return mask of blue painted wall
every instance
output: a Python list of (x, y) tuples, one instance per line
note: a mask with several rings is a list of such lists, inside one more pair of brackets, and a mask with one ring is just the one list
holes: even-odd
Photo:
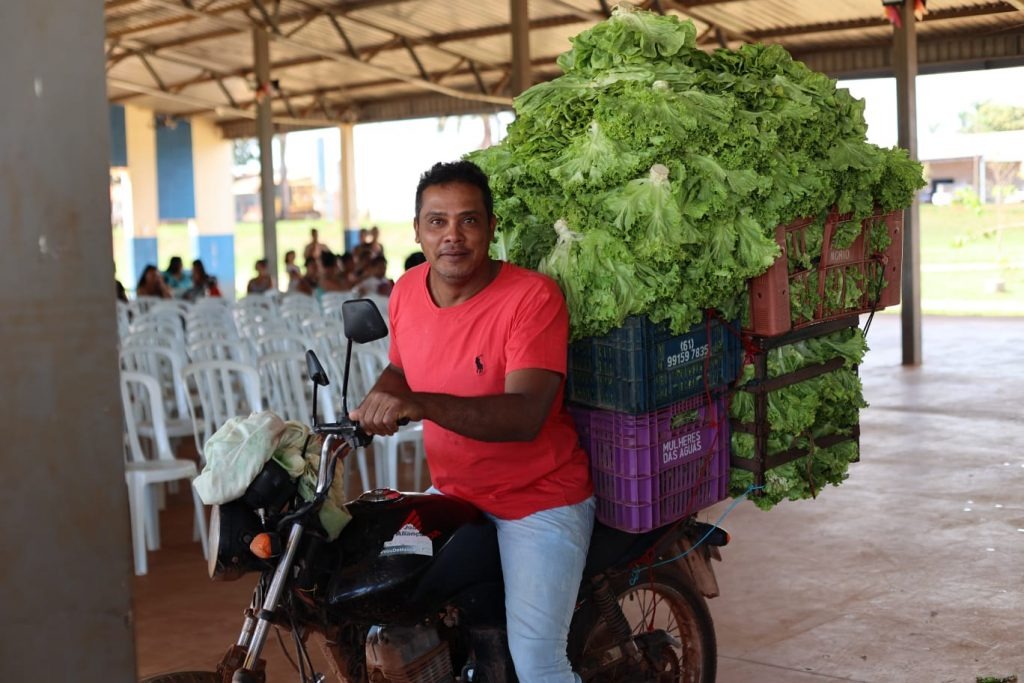
[(176, 120), (168, 124), (164, 116), (156, 116), (158, 206), (160, 220), (182, 220), (195, 218), (195, 204), (191, 128), (187, 121)]
[(133, 237), (132, 271), (134, 272), (134, 278), (130, 283), (124, 282), (125, 287), (129, 289), (134, 289), (146, 265), (153, 265), (159, 267), (157, 237)]
[[(216, 277), (219, 287), (226, 297), (234, 287), (235, 272), (234, 235), (229, 234), (225, 235), (198, 235), (197, 248), (198, 258), (202, 261), (207, 273)], [(241, 264), (246, 267), (252, 267), (253, 264)]]
[(127, 157), (125, 117), (125, 111), (123, 105), (109, 105), (111, 151), (111, 167), (124, 167), (128, 166)]

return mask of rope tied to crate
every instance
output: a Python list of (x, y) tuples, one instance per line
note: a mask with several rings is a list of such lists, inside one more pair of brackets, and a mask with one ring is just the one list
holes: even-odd
[(685, 557), (702, 545), (719, 526), (722, 521), (727, 517), (738, 504), (756, 490), (763, 489), (764, 485), (750, 485), (743, 493), (736, 497), (733, 501), (717, 520), (712, 525), (702, 537), (687, 550), (673, 557), (656, 562), (651, 562), (655, 553), (652, 548), (635, 562), (637, 563), (632, 567), (628, 585), (635, 586), (638, 582), (641, 574), (644, 570), (651, 572), (654, 568), (677, 561)]

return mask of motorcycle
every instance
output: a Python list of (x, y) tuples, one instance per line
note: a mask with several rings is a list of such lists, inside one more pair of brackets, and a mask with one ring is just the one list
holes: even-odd
[[(143, 683), (262, 683), (267, 679), (262, 651), (271, 627), (290, 629), (295, 640), (301, 683), (321, 683), (327, 676), (315, 672), (305, 646), (309, 636), (316, 633), (329, 657), (336, 680), (358, 683), (410, 682), (511, 683), (517, 680), (506, 641), (502, 576), (495, 528), (485, 515), (467, 502), (446, 496), (379, 489), (366, 492), (346, 506), (352, 518), (335, 541), (329, 541), (316, 516), (331, 486), (337, 465), (353, 450), (372, 441), (347, 415), (333, 424), (316, 422), (317, 390), (330, 382), (314, 351), (307, 351), (308, 375), (314, 384), (312, 431), (323, 438), (315, 496), (304, 502), (284, 469), (271, 459), (238, 500), (213, 507), (210, 526), (210, 578), (233, 581), (250, 572), (260, 573), (239, 637), (213, 671), (168, 673), (145, 679)], [(689, 518), (646, 533), (630, 534), (596, 523), (568, 638), (567, 652), (574, 670), (584, 682), (710, 682), (715, 680), (717, 654), (714, 629), (705, 598), (719, 594), (711, 563), (729, 539), (724, 530)], [(348, 339), (342, 396), (347, 392), (352, 345), (386, 337), (388, 329), (375, 305), (367, 299), (343, 303), (344, 329)]]

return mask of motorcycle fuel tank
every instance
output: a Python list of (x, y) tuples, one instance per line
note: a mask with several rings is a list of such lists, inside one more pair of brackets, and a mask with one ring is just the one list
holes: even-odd
[(367, 492), (346, 506), (352, 517), (338, 540), (340, 556), (328, 586), (327, 601), (332, 608), (343, 609), (349, 618), (363, 618), (373, 622), (392, 620), (411, 610), (410, 598), (417, 581), (457, 530), (468, 524), (490, 524), (480, 511), (466, 501), (441, 495), (404, 493), (384, 489)]

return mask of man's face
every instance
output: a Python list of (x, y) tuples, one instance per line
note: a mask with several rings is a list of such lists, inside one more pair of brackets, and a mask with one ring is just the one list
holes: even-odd
[(463, 182), (453, 182), (447, 184), (430, 186), (423, 190), (421, 209), (414, 223), (416, 241), (420, 244), (433, 272), (447, 282), (457, 284), (468, 281), (488, 267), (488, 256), (489, 246), (494, 234), (495, 222), (493, 217), (488, 218), (482, 194), (477, 187)]

